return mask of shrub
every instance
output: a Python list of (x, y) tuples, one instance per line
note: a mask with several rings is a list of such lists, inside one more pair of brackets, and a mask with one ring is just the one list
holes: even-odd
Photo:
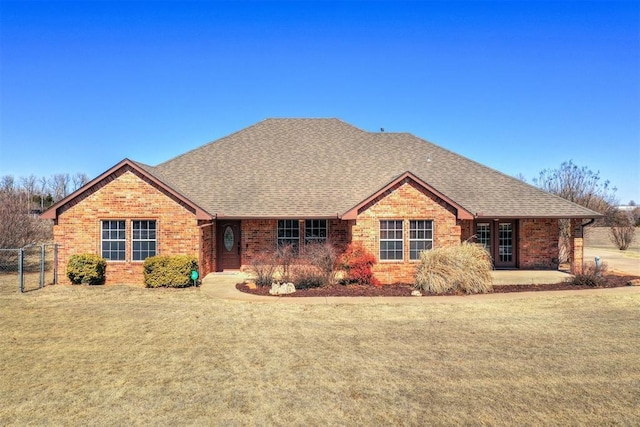
[(601, 275), (608, 270), (608, 266), (606, 263), (602, 262), (599, 267), (593, 262), (589, 262), (584, 265), (582, 274), (576, 274), (569, 282), (574, 285), (596, 287), (600, 287), (606, 285), (606, 279)]
[(622, 226), (610, 226), (610, 236), (611, 240), (619, 250), (627, 250), (635, 240), (635, 227), (632, 223)]
[(143, 265), (144, 273), (145, 286), (150, 288), (161, 287), (174, 287), (179, 288), (192, 286), (191, 272), (198, 269), (197, 259), (192, 256), (179, 255), (175, 256), (158, 256), (150, 257), (145, 260)]
[(104, 283), (105, 279), (106, 264), (106, 260), (97, 254), (77, 254), (71, 256), (67, 265), (67, 276), (72, 284), (81, 284), (98, 285)]
[(271, 286), (277, 267), (277, 261), (275, 253), (263, 252), (257, 254), (252, 260), (250, 266), (250, 271), (255, 277), (255, 283), (259, 286)]
[(328, 283), (321, 271), (317, 267), (307, 263), (301, 263), (294, 266), (291, 271), (291, 280), (295, 285), (297, 289), (315, 288), (324, 286)]
[(291, 281), (291, 266), (297, 261), (298, 247), (291, 244), (279, 245), (276, 251), (276, 261), (280, 268), (280, 277), (281, 281), (285, 283)]
[(330, 242), (320, 243), (310, 244), (305, 247), (304, 261), (314, 267), (316, 268), (310, 271), (315, 275), (319, 275), (323, 285), (329, 284), (333, 284), (335, 281), (336, 266), (338, 258), (337, 252), (334, 246)]
[(358, 242), (352, 242), (347, 247), (341, 258), (340, 263), (341, 268), (345, 271), (347, 283), (356, 283), (366, 285), (380, 286), (379, 282), (373, 275), (372, 268), (376, 262), (375, 257)]
[(416, 289), (429, 293), (440, 294), (452, 291), (469, 294), (476, 293), (484, 293), (492, 290), (492, 280), (490, 272), (492, 268), (490, 256), (483, 246), (465, 242), (460, 245), (440, 248), (421, 252), (420, 261), (416, 270)]

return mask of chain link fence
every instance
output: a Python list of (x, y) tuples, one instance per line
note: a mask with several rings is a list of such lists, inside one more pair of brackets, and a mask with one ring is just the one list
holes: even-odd
[(58, 282), (57, 259), (58, 245), (54, 244), (36, 244), (17, 249), (0, 249), (0, 293), (26, 292), (35, 290)]

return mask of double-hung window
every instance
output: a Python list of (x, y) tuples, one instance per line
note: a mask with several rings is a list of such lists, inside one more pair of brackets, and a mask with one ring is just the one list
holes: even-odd
[(277, 243), (279, 247), (287, 245), (291, 245), (296, 248), (299, 248), (300, 233), (298, 220), (286, 219), (288, 220), (278, 220), (277, 233)]
[(317, 243), (325, 243), (327, 239), (327, 219), (314, 219), (312, 220), (305, 220), (305, 245)]
[(103, 258), (113, 261), (124, 261), (125, 259), (126, 231), (125, 233), (125, 220), (103, 220), (101, 223), (101, 254)]
[(157, 236), (156, 229), (156, 220), (132, 220), (132, 261), (142, 261), (149, 257), (156, 256), (156, 251)]
[(403, 220), (380, 220), (380, 260), (403, 260), (403, 254), (404, 250), (403, 245)]
[(409, 237), (409, 260), (420, 260), (420, 251), (429, 250), (433, 248), (433, 220), (410, 220)]

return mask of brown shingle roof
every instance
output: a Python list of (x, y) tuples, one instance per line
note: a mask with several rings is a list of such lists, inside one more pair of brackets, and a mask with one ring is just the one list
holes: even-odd
[(212, 142), (154, 167), (139, 165), (213, 215), (238, 218), (247, 217), (335, 217), (344, 214), (404, 173), (409, 172), (469, 212), (485, 217), (558, 217), (593, 218), (599, 214), (496, 171), (408, 133), (373, 133), (364, 131), (337, 119), (267, 119), (233, 134)]

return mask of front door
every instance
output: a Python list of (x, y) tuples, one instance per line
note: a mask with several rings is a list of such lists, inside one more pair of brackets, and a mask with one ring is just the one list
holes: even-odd
[(216, 241), (217, 245), (217, 271), (222, 271), (226, 269), (239, 269), (241, 265), (241, 258), (240, 227), (240, 221), (219, 221), (217, 225), (217, 237)]
[(499, 220), (497, 221), (476, 222), (476, 239), (477, 243), (483, 244), (492, 257), (495, 268), (516, 268), (516, 250), (517, 246), (516, 221)]

